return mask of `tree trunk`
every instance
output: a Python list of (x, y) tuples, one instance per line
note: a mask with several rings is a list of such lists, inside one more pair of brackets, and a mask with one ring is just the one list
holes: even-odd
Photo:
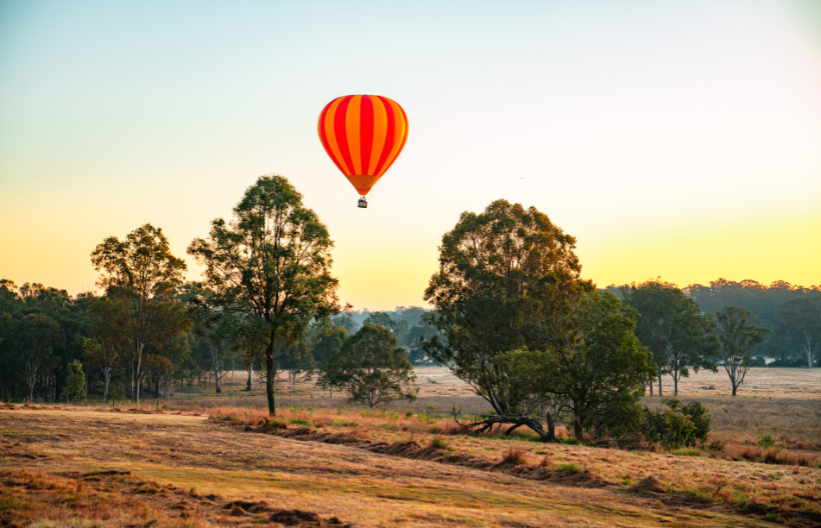
[(217, 394), (221, 393), (219, 373), (218, 350), (217, 348), (212, 346), (212, 356), (213, 364), (215, 379), (215, 391)]
[(248, 391), (252, 391), (253, 387), (253, 380), (252, 376), (253, 368), (249, 367), (247, 372), (248, 376), (246, 386), (246, 390)]
[(103, 402), (105, 403), (107, 400), (109, 389), (110, 380), (111, 374), (111, 368), (105, 366), (103, 370), (104, 376), (104, 395)]
[(272, 332), (271, 339), (266, 350), (266, 368), (267, 372), (266, 381), (266, 393), (268, 404), (269, 416), (276, 416), (274, 392), (274, 385), (276, 373), (276, 365), (274, 357), (274, 332)]
[(736, 396), (737, 392), (737, 389), (738, 387), (733, 381), (732, 386), (732, 396)]
[(652, 380), (648, 378), (648, 383), (651, 397), (655, 395), (654, 394), (653, 384)]
[(659, 367), (659, 371), (658, 388), (658, 392), (660, 397), (663, 397), (662, 380), (662, 371), (661, 367)]
[(679, 378), (676, 374), (675, 371), (673, 376), (674, 382), (674, 395), (677, 396), (678, 396), (678, 384)]

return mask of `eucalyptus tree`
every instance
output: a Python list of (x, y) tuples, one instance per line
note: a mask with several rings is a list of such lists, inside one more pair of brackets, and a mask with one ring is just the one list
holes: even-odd
[(736, 396), (737, 390), (743, 382), (753, 360), (751, 356), (752, 350), (758, 345), (766, 340), (769, 330), (760, 327), (758, 318), (749, 311), (736, 307), (729, 306), (709, 316), (714, 323), (715, 338), (718, 344), (718, 360), (728, 374), (732, 387), (732, 395)]
[(106, 290), (106, 301), (91, 301), (90, 308), (99, 323), (109, 332), (128, 342), (129, 346), (125, 351), (131, 372), (131, 393), (132, 401), (139, 403), (141, 383), (145, 374), (143, 356), (146, 346), (159, 347), (166, 342), (187, 332), (190, 328), (191, 322), (185, 311), (185, 305), (177, 299), (177, 288), (181, 285), (186, 267), (185, 262), (171, 253), (168, 240), (159, 228), (146, 223), (127, 235), (122, 241), (113, 236), (105, 239), (91, 254), (91, 260), (96, 270), (102, 273), (97, 283)]
[(28, 387), (28, 396), (31, 401), (34, 397), (34, 389), (38, 379), (45, 370), (59, 365), (59, 360), (52, 353), (54, 347), (60, 345), (64, 340), (64, 335), (56, 321), (47, 315), (31, 313), (21, 318), (15, 325), (15, 351), (19, 356), (23, 379)]
[(776, 327), (776, 334), (783, 337), (789, 343), (799, 348), (804, 353), (808, 368), (813, 368), (821, 353), (821, 297), (813, 296), (793, 300), (785, 304), (779, 311), (779, 321)]
[(195, 238), (187, 250), (204, 268), (204, 285), (214, 291), (215, 303), (221, 307), (221, 314), (242, 314), (246, 337), (264, 344), (261, 352), (265, 362), (268, 408), (271, 415), (276, 413), (274, 387), (277, 371), (275, 348), (281, 341), (286, 347), (298, 341), (312, 318), (338, 312), (336, 292), (338, 281), (330, 275), (332, 241), (325, 226), (314, 212), (303, 205), (301, 195), (282, 175), (261, 176), (255, 184), (249, 187), (240, 201), (233, 209), (233, 220), (228, 222), (221, 218), (212, 221), (208, 239)]
[[(553, 408), (559, 417), (572, 425), (576, 438), (583, 439), (588, 433), (594, 437), (617, 436), (639, 431), (643, 407), (637, 402), (643, 393), (642, 382), (656, 370), (651, 355), (634, 334), (638, 313), (632, 308), (622, 305), (614, 294), (592, 292), (581, 297), (574, 307), (572, 318), (572, 340), (559, 342), (559, 346), (551, 339), (545, 339), (545, 347), (510, 352), (506, 356), (511, 374), (507, 384), (508, 391), (519, 396), (511, 399), (523, 402), (522, 415), (532, 412), (537, 405), (546, 405)], [(523, 422), (513, 427), (527, 424)]]
[[(675, 394), (681, 377), (689, 377), (691, 369), (697, 372), (701, 369), (716, 369), (710, 358), (715, 352), (714, 342), (710, 338), (709, 322), (701, 315), (699, 306), (680, 289), (673, 284), (657, 281), (648, 281), (638, 285), (624, 286), (621, 291), (625, 304), (636, 309), (640, 315), (635, 332), (643, 345), (650, 349), (658, 370), (658, 396), (663, 396), (662, 374), (668, 373), (673, 377)], [(650, 388), (652, 396), (652, 380), (650, 380)]]
[[(575, 302), (581, 295), (594, 290), (593, 283), (580, 278), (581, 266), (574, 252), (575, 238), (565, 233), (534, 207), (527, 208), (501, 199), (491, 203), (483, 213), (463, 212), (454, 229), (443, 236), (439, 259), (440, 269), (431, 279), (424, 298), (437, 308), (434, 323), (444, 336), (444, 340), (435, 335), (425, 343), (425, 351), (432, 359), (449, 366), (454, 375), (464, 381), (500, 415), (504, 416), (522, 413), (524, 395), (508, 391), (511, 370), (504, 356), (508, 351), (544, 349), (544, 337), (548, 335), (557, 347), (566, 346), (571, 338), (569, 323)], [(541, 427), (534, 423), (530, 427)]]

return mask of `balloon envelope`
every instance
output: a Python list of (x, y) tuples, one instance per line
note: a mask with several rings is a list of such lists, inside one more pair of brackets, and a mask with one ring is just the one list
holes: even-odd
[(328, 155), (361, 195), (366, 195), (397, 158), (404, 147), (408, 134), (408, 123), (406, 115), (401, 106), (387, 97), (367, 95), (349, 95), (335, 99), (326, 105), (319, 118), (318, 128), (320, 139)]

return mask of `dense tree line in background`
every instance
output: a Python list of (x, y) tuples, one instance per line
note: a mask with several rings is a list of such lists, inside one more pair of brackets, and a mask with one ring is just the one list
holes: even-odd
[[(777, 281), (767, 286), (752, 280), (737, 282), (719, 279), (707, 285), (691, 285), (681, 289), (659, 280), (647, 282), (643, 285), (657, 284), (676, 290), (693, 301), (703, 315), (718, 313), (730, 307), (739, 308), (754, 315), (760, 327), (769, 331), (762, 343), (751, 351), (756, 357), (755, 366), (821, 367), (821, 286), (808, 287), (793, 285), (783, 281)], [(636, 286), (608, 286), (605, 290), (625, 299)]]

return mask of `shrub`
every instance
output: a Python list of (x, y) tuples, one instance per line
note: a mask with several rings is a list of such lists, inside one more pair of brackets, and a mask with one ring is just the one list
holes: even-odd
[(725, 444), (719, 440), (715, 440), (710, 442), (710, 443), (706, 445), (706, 449), (712, 453), (717, 453), (724, 452), (725, 448)]
[(287, 428), (287, 424), (282, 420), (275, 418), (266, 418), (265, 421), (265, 427), (280, 429), (280, 428), (285, 429)]
[(768, 433), (768, 434), (759, 435), (756, 443), (759, 447), (766, 448), (771, 448), (775, 446), (776, 442), (772, 434)]
[(449, 445), (445, 439), (441, 437), (435, 437), (430, 440), (430, 447), (437, 449), (441, 449), (443, 450), (448, 449)]
[(405, 416), (409, 418), (413, 417), (413, 411), (410, 410), (405, 413)]
[(681, 406), (681, 401), (674, 398), (666, 402), (668, 408), (662, 412), (651, 411), (648, 407), (644, 406), (644, 419), (642, 425), (642, 431), (646, 439), (651, 442), (660, 442), (671, 448), (694, 447), (697, 441), (705, 442), (710, 430), (711, 416), (706, 408), (700, 402), (695, 401), (687, 405)]
[(516, 465), (527, 465), (527, 453), (524, 449), (518, 448), (510, 448), (503, 454), (502, 459), (502, 463)]
[(574, 463), (570, 463), (566, 464), (557, 465), (554, 469), (555, 471), (573, 473), (577, 473), (582, 471), (581, 467)]
[(572, 437), (557, 437), (557, 440), (561, 443), (567, 445), (581, 445), (581, 441), (579, 439)]
[(332, 425), (338, 427), (356, 427), (360, 424), (358, 422), (350, 420), (339, 418), (341, 419), (335, 419), (332, 421)]
[(300, 418), (294, 418), (290, 419), (290, 424), (309, 426), (310, 422), (306, 419)]

